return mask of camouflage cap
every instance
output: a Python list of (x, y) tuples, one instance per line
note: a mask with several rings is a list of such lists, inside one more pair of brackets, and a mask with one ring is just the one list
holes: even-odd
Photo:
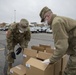
[(19, 24), (24, 26), (28, 26), (29, 24), (29, 22), (25, 19), (21, 19)]
[(19, 28), (19, 32), (22, 33), (26, 31), (27, 31), (29, 23), (26, 19), (21, 19), (18, 27)]
[(51, 11), (51, 9), (50, 9), (46, 6), (41, 10), (40, 14), (41, 20), (42, 23), (44, 20), (44, 14), (49, 11)]

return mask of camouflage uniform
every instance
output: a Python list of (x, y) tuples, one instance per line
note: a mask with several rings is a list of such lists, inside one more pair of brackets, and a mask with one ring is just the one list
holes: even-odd
[[(28, 25), (27, 29), (28, 30), (23, 33), (20, 33), (19, 30), (19, 23), (12, 23), (14, 24), (10, 24), (12, 25), (10, 26), (8, 31), (7, 32), (7, 36), (6, 34), (7, 40), (7, 46), (8, 52), (7, 56), (8, 66), (8, 75), (9, 75), (9, 71), (12, 66), (12, 63), (14, 63), (14, 60), (11, 56), (11, 52), (14, 52), (14, 49), (17, 44), (19, 44), (21, 47), (23, 49), (28, 47), (28, 43), (29, 43), (31, 37), (31, 33)], [(29, 22), (27, 20), (24, 21)], [(28, 24), (27, 22), (26, 24)]]
[[(53, 63), (61, 58), (64, 54), (68, 54), (70, 57), (69, 56), (69, 61), (68, 62), (65, 70), (64, 75), (76, 75), (76, 20), (71, 19), (66, 17), (60, 16), (58, 16), (54, 14), (53, 15), (50, 22), (50, 28), (52, 26), (53, 35), (55, 47), (56, 49), (53, 56), (50, 58), (50, 62)], [(40, 15), (41, 19), (42, 17), (42, 21), (44, 19), (43, 16), (47, 11), (51, 11), (52, 10), (47, 7), (45, 7), (41, 10)]]

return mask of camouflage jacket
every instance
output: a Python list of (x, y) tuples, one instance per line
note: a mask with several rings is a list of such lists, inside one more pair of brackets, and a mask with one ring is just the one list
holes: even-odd
[(24, 33), (20, 33), (18, 27), (19, 23), (14, 23), (14, 24), (10, 26), (8, 31), (7, 32), (6, 39), (7, 37), (7, 46), (8, 50), (9, 50), (13, 51), (15, 46), (15, 45), (19, 43), (22, 48), (29, 46), (28, 45), (29, 40), (30, 42), (31, 37), (31, 33), (29, 27), (26, 29), (29, 29), (25, 32)]
[(76, 48), (74, 49), (73, 50), (73, 45), (75, 48), (76, 44), (75, 41), (76, 43), (76, 20), (71, 19), (66, 17), (58, 16), (57, 16), (53, 14), (51, 25), (52, 25), (53, 34), (54, 42), (56, 50), (55, 49), (54, 54), (50, 59), (51, 63), (53, 63), (58, 60), (65, 54), (67, 53), (67, 54), (71, 55), (72, 54), (76, 54)]

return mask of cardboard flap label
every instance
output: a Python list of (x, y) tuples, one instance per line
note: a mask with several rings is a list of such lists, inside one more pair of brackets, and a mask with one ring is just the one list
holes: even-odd
[(20, 70), (21, 68), (18, 66), (15, 67)]
[(30, 68), (30, 64), (26, 64), (26, 67), (29, 68)]
[(23, 57), (27, 57), (27, 55), (23, 54)]

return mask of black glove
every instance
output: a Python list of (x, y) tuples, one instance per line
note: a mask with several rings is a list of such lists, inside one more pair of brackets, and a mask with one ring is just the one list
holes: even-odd
[(21, 53), (22, 49), (20, 46), (16, 51), (16, 54), (19, 55)]
[(14, 59), (16, 59), (16, 56), (14, 52), (11, 52), (11, 57)]

